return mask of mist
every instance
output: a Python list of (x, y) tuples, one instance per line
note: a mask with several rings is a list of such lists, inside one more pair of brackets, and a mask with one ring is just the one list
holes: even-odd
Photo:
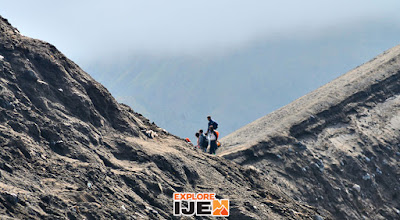
[(126, 54), (144, 54), (161, 56), (180, 55), (203, 55), (222, 53), (246, 46), (255, 40), (268, 38), (275, 39), (283, 36), (294, 35), (305, 37), (327, 31), (336, 27), (363, 20), (383, 20), (387, 22), (398, 22), (400, 17), (397, 11), (400, 5), (399, 1), (336, 1), (332, 2), (312, 0), (308, 1), (245, 1), (226, 0), (214, 1), (121, 1), (52, 1), (48, 0), (38, 1), (8, 1), (0, 0), (0, 14), (7, 19), (25, 35), (48, 41), (53, 44), (70, 58), (79, 63), (89, 61), (94, 57), (113, 57)]

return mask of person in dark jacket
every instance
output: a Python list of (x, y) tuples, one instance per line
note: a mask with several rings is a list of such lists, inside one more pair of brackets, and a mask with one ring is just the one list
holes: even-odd
[(200, 129), (199, 132), (199, 145), (201, 149), (205, 152), (206, 152), (208, 146), (208, 142), (207, 138), (204, 134), (202, 129)]
[(210, 126), (213, 126), (213, 129), (216, 130), (218, 129), (218, 123), (212, 120), (211, 117), (212, 116), (207, 116), (208, 122), (209, 120), (208, 124), (208, 128), (210, 128)]

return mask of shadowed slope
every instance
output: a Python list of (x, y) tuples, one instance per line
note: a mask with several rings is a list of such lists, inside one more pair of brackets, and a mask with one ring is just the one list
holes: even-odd
[(399, 217), (400, 200), (398, 196), (400, 185), (398, 181), (400, 177), (399, 168), (400, 151), (399, 147), (400, 125), (399, 121), (400, 113), (400, 46), (396, 46), (368, 62), (307, 95), (280, 109), (247, 125), (222, 139), (224, 147), (220, 155), (243, 165), (252, 165), (264, 171), (289, 194), (295, 198), (326, 209), (332, 212), (338, 219), (349, 218), (393, 219)]

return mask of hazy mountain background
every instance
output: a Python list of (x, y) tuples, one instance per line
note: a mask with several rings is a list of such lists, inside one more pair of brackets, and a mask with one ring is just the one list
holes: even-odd
[(259, 39), (245, 47), (222, 54), (214, 54), (170, 56), (123, 54), (106, 57), (81, 64), (83, 68), (108, 88), (119, 101), (125, 103), (171, 132), (183, 137), (193, 137), (196, 130), (200, 128), (205, 129), (207, 124), (206, 115), (211, 114), (220, 125), (219, 129), (223, 136), (260, 117), (282, 106), (330, 81), (347, 71), (352, 69), (387, 49), (399, 43), (400, 25), (391, 23), (372, 21), (365, 21), (360, 23), (351, 23), (345, 26), (337, 27), (326, 27), (324, 31), (313, 33), (312, 37), (299, 34), (277, 36), (273, 39)]
[(96, 79), (106, 86), (119, 101), (128, 104), (134, 109), (154, 121), (160, 126), (179, 136), (193, 138), (195, 131), (201, 128), (205, 129), (207, 122), (205, 117), (210, 114), (219, 122), (221, 135), (224, 136), (242, 126), (290, 102), (399, 43), (400, 24), (399, 1), (393, 0), (384, 1), (364, 0), (326, 2), (317, 0), (274, 2), (259, 0), (248, 2), (230, 0), (193, 2), (174, 0), (162, 2), (133, 0), (97, 1), (81, 1), (55, 2), (50, 0), (32, 1), (24, 0), (10, 1), (0, 0), (0, 13), (17, 26), (22, 34), (45, 40), (53, 44)]

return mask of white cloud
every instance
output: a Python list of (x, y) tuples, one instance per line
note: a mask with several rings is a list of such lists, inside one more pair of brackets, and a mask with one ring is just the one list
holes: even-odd
[(400, 5), (399, 1), (384, 1), (360, 0), (346, 1), (342, 0), (332, 1), (309, 0), (305, 1), (270, 1), (252, 0), (248, 1), (228, 0), (178, 1), (174, 0), (164, 1), (147, 0), (143, 1), (124, 1), (120, 0), (108, 1), (51, 1), (47, 0), (37, 1), (12, 1), (0, 0), (0, 14), (9, 19), (12, 24), (18, 27), (23, 34), (51, 42), (72, 58), (83, 58), (93, 54), (124, 51), (158, 53), (179, 53), (183, 51), (195, 53), (201, 51), (219, 48), (229, 48), (244, 44), (261, 36), (265, 37), (288, 33), (294, 33), (314, 31), (319, 29), (364, 19), (375, 19), (383, 17), (394, 22), (398, 21), (399, 16), (396, 10)]

